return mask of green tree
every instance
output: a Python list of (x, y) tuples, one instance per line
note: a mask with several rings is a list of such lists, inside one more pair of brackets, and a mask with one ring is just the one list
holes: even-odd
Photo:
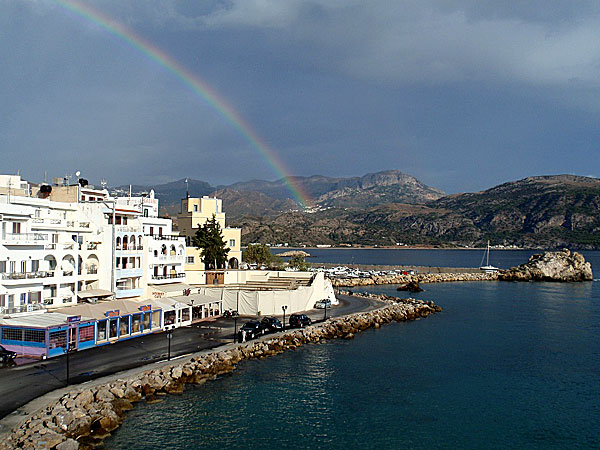
[(242, 260), (248, 263), (255, 263), (261, 265), (269, 265), (273, 258), (271, 253), (268, 247), (264, 244), (249, 244), (247, 249), (242, 252)]
[(301, 271), (306, 271), (310, 265), (305, 261), (305, 257), (301, 255), (297, 255), (290, 257), (290, 258), (288, 262), (288, 266), (292, 268), (295, 268)]
[(195, 235), (191, 241), (196, 248), (201, 250), (201, 257), (206, 270), (219, 269), (224, 269), (226, 264), (227, 258), (230, 248), (226, 247), (219, 222), (216, 220), (216, 216), (213, 214), (212, 218), (207, 220), (205, 224), (198, 228)]

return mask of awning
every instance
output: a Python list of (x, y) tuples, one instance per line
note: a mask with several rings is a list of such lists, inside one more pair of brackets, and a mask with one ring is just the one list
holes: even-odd
[(179, 291), (183, 292), (185, 290), (189, 289), (193, 289), (192, 286), (185, 283), (171, 283), (173, 284), (155, 285), (150, 285), (153, 290), (162, 292), (166, 294), (172, 293), (176, 293)]
[(105, 297), (113, 295), (113, 292), (107, 290), (99, 289), (89, 289), (87, 290), (78, 292), (78, 297), (82, 299), (97, 297), (99, 298), (101, 297)]
[(200, 294), (193, 294), (185, 296), (172, 296), (168, 298), (180, 303), (191, 306), (197, 306), (209, 303), (218, 302), (222, 300), (219, 298), (211, 297), (206, 295)]

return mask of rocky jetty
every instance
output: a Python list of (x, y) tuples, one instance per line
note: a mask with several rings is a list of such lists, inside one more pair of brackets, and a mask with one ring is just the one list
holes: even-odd
[(564, 249), (559, 251), (555, 251), (532, 255), (527, 263), (503, 272), (499, 274), (499, 279), (505, 281), (553, 281), (568, 282), (589, 281), (593, 280), (591, 264), (578, 252), (572, 252), (568, 249)]
[(331, 280), (334, 287), (349, 287), (364, 286), (386, 284), (394, 284), (405, 285), (409, 283), (435, 283), (446, 282), (469, 281), (493, 281), (498, 280), (498, 273), (444, 273), (426, 274), (422, 273), (413, 275), (404, 275), (400, 274), (396, 275), (372, 276), (367, 278), (354, 278), (346, 279), (336, 278)]
[(27, 449), (44, 449), (71, 450), (97, 447), (123, 421), (125, 412), (133, 408), (134, 402), (145, 401), (149, 403), (159, 402), (164, 395), (182, 393), (186, 384), (201, 384), (234, 370), (237, 364), (242, 360), (268, 357), (310, 343), (315, 343), (329, 339), (338, 338), (350, 339), (358, 332), (395, 321), (414, 320), (442, 310), (432, 302), (412, 299), (399, 299), (382, 295), (365, 294), (366, 297), (380, 299), (388, 304), (376, 310), (335, 318), (301, 329), (291, 330), (277, 335), (267, 336), (244, 344), (228, 345), (226, 349), (197, 356), (190, 357), (133, 375), (128, 378), (116, 380), (108, 384), (70, 391), (28, 418), (0, 444), (0, 450)]

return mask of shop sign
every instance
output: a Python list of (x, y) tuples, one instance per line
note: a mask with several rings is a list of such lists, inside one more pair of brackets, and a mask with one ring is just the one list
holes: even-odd
[(79, 322), (81, 321), (81, 317), (80, 315), (78, 316), (71, 316), (67, 317), (67, 322), (70, 323)]
[(140, 306), (139, 309), (141, 311), (151, 311), (152, 308), (151, 305), (142, 305), (144, 306)]
[(113, 311), (108, 311), (105, 313), (106, 317), (112, 318), (113, 317), (118, 317), (120, 314), (120, 310), (111, 310)]
[(164, 297), (165, 293), (163, 292), (157, 291), (153, 291), (152, 294), (153, 297), (156, 298), (160, 298)]

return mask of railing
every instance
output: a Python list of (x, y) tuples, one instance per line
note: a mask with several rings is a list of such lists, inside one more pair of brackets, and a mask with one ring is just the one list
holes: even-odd
[(44, 278), (53, 276), (53, 273), (42, 271), (37, 272), (17, 273), (2, 273), (2, 280), (18, 280), (29, 279)]
[(160, 255), (157, 257), (159, 261), (171, 261), (179, 259), (182, 259), (186, 256), (184, 255)]
[(154, 280), (163, 280), (172, 279), (183, 278), (186, 276), (185, 273), (176, 273), (178, 274), (160, 275), (153, 275), (152, 278)]
[(67, 276), (65, 277), (71, 276), (73, 275), (73, 271), (72, 270), (70, 271), (63, 271), (63, 276)]
[(79, 226), (82, 228), (90, 228), (90, 223), (88, 222), (79, 222)]
[(87, 274), (94, 275), (98, 273), (98, 268), (96, 267), (90, 267), (92, 268), (87, 268), (86, 271)]
[(43, 219), (45, 218), (33, 218), (31, 223), (35, 223), (40, 224), (40, 223), (47, 224), (58, 225), (62, 224), (62, 220), (60, 219), (55, 219), (49, 218)]
[(43, 310), (44, 308), (42, 304), (28, 304), (24, 305), (20, 305), (11, 307), (0, 307), (0, 314), (12, 314), (28, 312)]
[(123, 226), (116, 226), (116, 231), (119, 232), (132, 232), (137, 233), (141, 231), (139, 227)]
[(119, 251), (139, 251), (144, 249), (142, 245), (136, 246), (132, 245), (129, 245), (125, 246), (116, 246), (116, 248), (115, 249)]
[(88, 243), (87, 246), (87, 250), (97, 250), (98, 246), (98, 244), (96, 243)]
[(46, 241), (49, 235), (40, 233), (6, 233), (3, 237), (3, 241), (16, 242), (20, 242), (33, 241), (31, 242)]
[(185, 236), (173, 235), (158, 235), (154, 234), (152, 235), (148, 234), (144, 235), (147, 236), (151, 237), (155, 240), (178, 240), (181, 238), (185, 239)]

